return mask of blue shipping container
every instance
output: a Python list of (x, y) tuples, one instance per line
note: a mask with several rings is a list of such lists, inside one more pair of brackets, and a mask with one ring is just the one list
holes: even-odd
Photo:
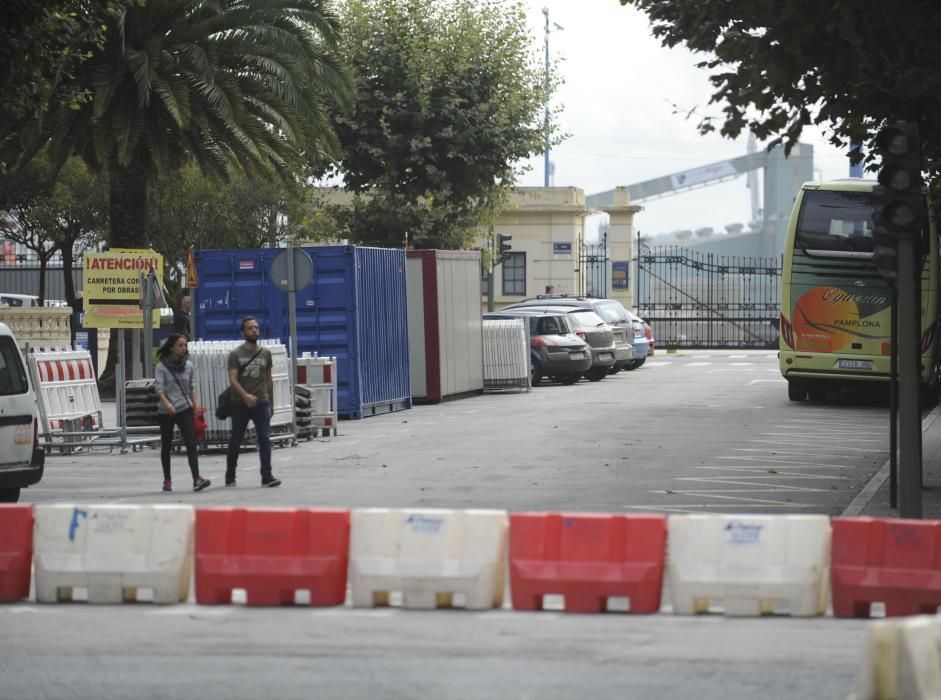
[[(306, 288), (295, 293), (299, 353), (307, 351), (337, 358), (338, 412), (341, 417), (358, 418), (411, 407), (406, 292), (406, 261), (405, 250), (342, 246), (304, 248), (314, 263), (314, 279)], [(239, 323), (247, 315), (257, 317), (263, 338), (278, 338), (287, 345), (289, 336), (288, 295), (278, 289), (270, 277), (271, 260), (283, 249), (251, 249), (243, 250), (197, 250), (195, 257), (200, 286), (195, 291), (194, 321), (196, 337), (202, 340), (226, 340), (240, 338)]]

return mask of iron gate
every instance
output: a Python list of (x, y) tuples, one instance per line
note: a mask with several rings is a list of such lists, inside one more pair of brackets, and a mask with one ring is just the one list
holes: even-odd
[(779, 305), (781, 261), (777, 258), (726, 256), (699, 252), (679, 246), (659, 247), (652, 250), (639, 243), (637, 262), (637, 306), (639, 314), (652, 326), (658, 346), (694, 348), (776, 348), (778, 341)]
[(607, 240), (607, 233), (604, 232), (598, 244), (586, 244), (581, 236), (577, 240), (578, 250), (578, 268), (577, 287), (576, 292), (581, 295), (605, 297), (609, 295), (608, 265), (609, 259)]

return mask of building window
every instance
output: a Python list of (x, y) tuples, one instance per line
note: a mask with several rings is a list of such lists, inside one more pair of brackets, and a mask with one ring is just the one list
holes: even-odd
[(526, 296), (526, 258), (524, 252), (509, 252), (502, 264), (502, 291), (504, 296)]

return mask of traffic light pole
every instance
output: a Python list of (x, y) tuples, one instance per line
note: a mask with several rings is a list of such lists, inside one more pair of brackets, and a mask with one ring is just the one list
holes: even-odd
[(898, 304), (898, 375), (899, 433), (898, 437), (899, 473), (898, 497), (900, 518), (922, 518), (921, 473), (922, 441), (920, 407), (919, 307), (920, 279), (918, 272), (918, 239), (912, 235), (898, 236), (898, 280), (897, 284)]

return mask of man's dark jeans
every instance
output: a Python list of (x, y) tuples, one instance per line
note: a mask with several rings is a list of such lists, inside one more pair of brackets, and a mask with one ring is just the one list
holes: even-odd
[(258, 446), (262, 477), (272, 472), (271, 462), (270, 417), (271, 408), (269, 401), (258, 401), (254, 407), (249, 407), (243, 404), (233, 402), (231, 408), (232, 430), (227, 452), (226, 481), (231, 481), (235, 478), (239, 452), (249, 421), (254, 424)]

